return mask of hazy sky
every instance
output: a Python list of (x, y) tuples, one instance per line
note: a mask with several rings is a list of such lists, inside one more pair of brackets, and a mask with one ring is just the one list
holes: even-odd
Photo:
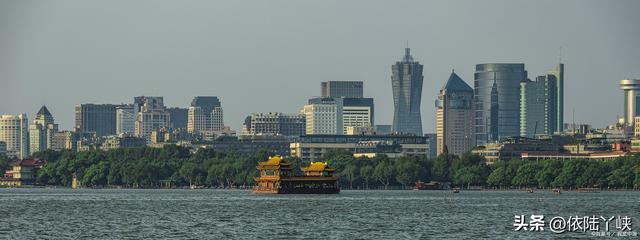
[(562, 46), (562, 60), (565, 64), (565, 121), (571, 122), (574, 109), (576, 122), (587, 122), (599, 127), (613, 122), (622, 112), (622, 94), (618, 86), (619, 79), (640, 77), (640, 1), (369, 1), (77, 1), (0, 1), (0, 113), (13, 114), (26, 112), (31, 120), (42, 104), (46, 104), (62, 128), (69, 129), (74, 125), (74, 105), (81, 103), (129, 103), (138, 95), (164, 96), (165, 105), (186, 107), (195, 95), (220, 96), (225, 113), (225, 123), (238, 131), (245, 116), (253, 112), (298, 112), (310, 97), (320, 95), (320, 82), (330, 80), (364, 80), (365, 96), (375, 98), (377, 124), (392, 123), (393, 106), (390, 75), (392, 64), (402, 58), (407, 39), (414, 58), (424, 64), (424, 82), (422, 106), (424, 132), (435, 132), (434, 99), (453, 69), (473, 87), (474, 64), (490, 62), (524, 62), (531, 79), (546, 72), (559, 62), (559, 50)]

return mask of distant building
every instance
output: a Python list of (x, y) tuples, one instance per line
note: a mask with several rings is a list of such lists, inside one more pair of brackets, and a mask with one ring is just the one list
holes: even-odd
[(377, 124), (379, 125), (375, 125), (375, 131), (377, 135), (388, 135), (392, 133), (392, 125), (383, 125)]
[(313, 98), (315, 99), (310, 99), (308, 104), (304, 106), (301, 112), (305, 117), (306, 135), (324, 134), (330, 134), (332, 135), (344, 133), (343, 122), (343, 98)]
[(359, 98), (363, 98), (363, 81), (328, 81), (321, 83), (321, 97), (334, 97)]
[(205, 147), (213, 149), (217, 152), (226, 153), (249, 154), (254, 154), (262, 150), (266, 151), (271, 155), (280, 155), (284, 156), (289, 155), (290, 150), (289, 146), (291, 142), (290, 138), (285, 136), (263, 135), (249, 135), (241, 137), (229, 136), (218, 137)]
[(116, 134), (116, 105), (110, 104), (81, 104), (75, 106), (75, 130), (82, 132), (94, 132), (98, 137)]
[(488, 143), (477, 146), (472, 151), (472, 153), (477, 154), (485, 159), (489, 165), (499, 160), (505, 160), (518, 159), (522, 158), (522, 153), (535, 154), (541, 154), (558, 153), (562, 151), (561, 146), (551, 141), (540, 140), (516, 137), (512, 138), (508, 138), (496, 143)]
[(557, 97), (556, 106), (556, 128), (555, 126), (556, 131), (561, 132), (563, 131), (564, 119), (564, 64), (560, 63), (554, 67), (556, 68), (549, 71), (548, 78), (553, 78), (556, 83), (556, 99)]
[(489, 64), (476, 64), (474, 87), (475, 130), (474, 128), (476, 146), (488, 142), (492, 142), (511, 137), (516, 137), (520, 135), (519, 122), (519, 118), (520, 82), (527, 79), (527, 71), (525, 71), (524, 64), (518, 63), (493, 63)]
[(187, 129), (188, 121), (188, 108), (182, 108), (174, 107), (172, 108), (168, 108), (167, 110), (170, 114), (171, 123), (171, 127), (174, 128)]
[(558, 124), (557, 103), (558, 99), (557, 95), (557, 83), (555, 77), (549, 75), (536, 77), (536, 81), (525, 80), (520, 83), (520, 136), (532, 138), (538, 135), (551, 135), (561, 130), (557, 130)]
[(6, 142), (2, 141), (0, 141), (0, 155), (6, 155), (7, 149), (7, 147)]
[(634, 118), (640, 114), (640, 79), (626, 79), (620, 81), (620, 87), (622, 91), (623, 89), (624, 95), (624, 122), (628, 127), (633, 127), (634, 122)]
[(75, 152), (77, 151), (77, 141), (80, 139), (79, 134), (69, 131), (60, 131), (62, 132), (57, 132), (53, 135), (52, 140), (52, 144), (51, 149), (55, 151), (60, 151), (66, 149)]
[(153, 129), (165, 128), (170, 126), (170, 113), (166, 109), (163, 103), (163, 97), (147, 97), (142, 107), (138, 113), (135, 124), (135, 135), (136, 137), (148, 139)]
[(101, 146), (100, 149), (104, 150), (108, 150), (120, 148), (128, 148), (145, 147), (146, 145), (146, 140), (141, 138), (129, 136), (108, 136), (104, 141)]
[(440, 91), (436, 102), (437, 122), (436, 127), (437, 149), (436, 154), (439, 155), (443, 153), (446, 148), (449, 153), (459, 155), (471, 149), (474, 145), (473, 124), (474, 120), (473, 99), (473, 89), (463, 80), (456, 74), (452, 72), (444, 87)]
[(53, 135), (58, 131), (58, 125), (54, 123), (54, 118), (46, 107), (47, 106), (42, 106), (37, 113), (33, 122), (29, 127), (30, 145), (30, 153), (41, 152), (51, 148)]
[(122, 105), (116, 107), (116, 135), (125, 134), (133, 134), (135, 131), (135, 124), (138, 108), (135, 104), (128, 104)]
[(223, 111), (219, 99), (214, 96), (197, 96), (192, 100), (191, 105), (188, 110), (188, 120), (187, 129), (189, 133), (200, 134), (205, 136), (205, 138), (210, 138), (212, 137), (224, 129)]
[(423, 83), (423, 66), (418, 61), (414, 61), (410, 53), (410, 49), (406, 47), (404, 58), (400, 61), (396, 62), (392, 67), (392, 77), (391, 75), (394, 105), (393, 131), (400, 133), (413, 134), (417, 136), (422, 136), (422, 127), (420, 107)]
[(324, 154), (332, 150), (345, 150), (350, 152), (359, 156), (374, 156), (377, 154), (390, 154), (390, 156), (418, 156), (428, 158), (429, 152), (429, 139), (423, 136), (379, 135), (306, 135), (299, 138), (294, 142), (290, 143), (291, 157), (296, 157), (305, 162), (312, 161), (321, 161)]
[(304, 115), (298, 114), (294, 114), (274, 113), (271, 112), (267, 113), (254, 113), (245, 120), (244, 126), (246, 135), (272, 135), (295, 136), (300, 136), (305, 134), (305, 119)]
[(29, 146), (28, 123), (27, 114), (21, 114), (17, 115), (0, 115), (0, 141), (5, 142), (6, 146), (6, 154), (9, 156), (14, 156), (20, 159), (26, 159), (29, 155)]
[(0, 186), (15, 187), (26, 185), (34, 185), (36, 178), (37, 170), (41, 168), (44, 163), (42, 160), (34, 159), (22, 159), (24, 160), (19, 160), (11, 164), (11, 169), (5, 171), (4, 177), (0, 178)]
[(347, 134), (347, 127), (369, 127), (374, 125), (374, 103), (373, 98), (342, 98), (342, 110), (343, 134)]

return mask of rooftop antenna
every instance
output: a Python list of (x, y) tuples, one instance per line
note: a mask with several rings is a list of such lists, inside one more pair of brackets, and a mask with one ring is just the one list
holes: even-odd
[(559, 51), (559, 63), (562, 63), (562, 46), (560, 46)]
[(573, 134), (575, 137), (576, 131), (575, 115), (575, 108), (573, 108), (572, 111), (572, 117), (573, 127), (572, 125), (573, 129)]

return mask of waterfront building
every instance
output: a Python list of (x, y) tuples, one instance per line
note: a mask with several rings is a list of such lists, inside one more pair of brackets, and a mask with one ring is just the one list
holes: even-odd
[(130, 136), (126, 136), (122, 135), (124, 136), (109, 136), (105, 139), (100, 148), (100, 149), (104, 150), (108, 150), (120, 148), (128, 148), (145, 147), (146, 145), (146, 139)]
[[(367, 153), (376, 153), (375, 149), (383, 149), (382, 154), (389, 152), (387, 147), (380, 148), (376, 148), (377, 145), (400, 146), (400, 148), (393, 151), (394, 155), (409, 156), (418, 156), (424, 158), (429, 158), (429, 138), (421, 136), (405, 135), (306, 135), (298, 138), (290, 144), (291, 156), (296, 157), (304, 161), (317, 161), (321, 160), (322, 156), (329, 151), (336, 150), (344, 150), (356, 154), (356, 149), (362, 148), (362, 146), (371, 146), (366, 148)], [(376, 143), (372, 145), (367, 143)]]
[(232, 136), (223, 136), (215, 139), (205, 146), (221, 153), (253, 154), (262, 150), (266, 150), (270, 154), (287, 156), (290, 152), (290, 144), (292, 141), (290, 137), (279, 135), (281, 136), (271, 135), (246, 135), (238, 137)]
[(0, 140), (6, 144), (6, 155), (16, 157), (19, 159), (26, 159), (29, 155), (29, 146), (28, 123), (27, 115), (23, 113), (24, 114), (12, 115), (0, 115)]
[(321, 97), (328, 97), (337, 98), (341, 97), (352, 98), (363, 98), (363, 81), (328, 81), (321, 83)]
[(169, 112), (171, 121), (171, 127), (177, 129), (187, 129), (188, 121), (188, 108), (184, 108), (174, 107), (172, 108), (168, 108), (167, 111)]
[(61, 131), (55, 133), (52, 138), (52, 144), (51, 149), (55, 151), (60, 151), (64, 149), (70, 150), (74, 152), (77, 150), (77, 142), (79, 139), (79, 134), (76, 133), (71, 131)]
[(244, 124), (244, 135), (272, 135), (295, 136), (299, 136), (304, 135), (306, 131), (305, 124), (305, 117), (301, 114), (288, 114), (273, 112), (267, 113), (254, 113), (246, 118)]
[(87, 133), (92, 132), (98, 137), (116, 134), (116, 109), (117, 105), (109, 104), (81, 104), (75, 106), (75, 129), (80, 132)]
[(443, 154), (446, 148), (449, 153), (460, 155), (469, 150), (474, 146), (473, 129), (474, 113), (472, 101), (473, 99), (473, 89), (453, 71), (444, 87), (440, 91), (436, 102), (437, 122), (436, 127), (437, 149), (436, 155)]
[(224, 129), (223, 112), (219, 99), (214, 96), (197, 96), (192, 100), (191, 105), (188, 110), (188, 120), (187, 129), (189, 133), (200, 134), (207, 138), (211, 138)]
[(476, 146), (488, 142), (493, 142), (510, 137), (515, 137), (520, 135), (519, 128), (519, 118), (520, 82), (527, 79), (527, 72), (525, 71), (524, 64), (518, 63), (492, 63), (488, 64), (477, 64), (475, 73), (474, 90), (475, 119), (474, 123), (475, 127), (474, 130)]
[(394, 104), (393, 132), (408, 134), (413, 134), (420, 137), (423, 134), (422, 129), (421, 114), (420, 110), (422, 89), (423, 85), (423, 66), (410, 55), (410, 48), (405, 48), (405, 55), (402, 60), (395, 63), (392, 67), (392, 77), (391, 75)]
[(135, 124), (138, 108), (135, 104), (124, 104), (116, 107), (116, 135), (127, 134), (133, 134), (135, 130)]
[(37, 174), (37, 170), (42, 168), (44, 163), (42, 160), (34, 159), (23, 159), (15, 162), (11, 164), (11, 169), (5, 171), (4, 177), (0, 178), (0, 186), (11, 187), (16, 187), (26, 185), (33, 185), (35, 182)]
[(305, 117), (305, 126), (307, 135), (326, 134), (344, 134), (343, 121), (343, 98), (314, 98), (309, 100), (308, 104), (304, 106), (301, 112)]
[(257, 168), (260, 175), (255, 178), (256, 185), (253, 190), (256, 193), (279, 194), (337, 194), (340, 190), (338, 184), (338, 177), (334, 176), (336, 169), (330, 167), (324, 162), (312, 162), (306, 167), (301, 168), (303, 175), (297, 177), (293, 170), (293, 164), (284, 160), (279, 156), (272, 156), (267, 161), (259, 162)]
[(514, 137), (504, 139), (499, 142), (487, 143), (476, 146), (471, 152), (484, 158), (489, 165), (499, 160), (505, 160), (518, 159), (522, 157), (522, 153), (537, 154), (558, 153), (562, 151), (561, 145), (548, 140), (527, 139), (527, 138)]
[(374, 105), (373, 98), (346, 98), (342, 97), (342, 107), (343, 111), (342, 116), (343, 134), (347, 134), (348, 127), (370, 127), (374, 125)]
[(168, 127), (170, 126), (170, 115), (163, 103), (163, 97), (146, 97), (144, 103), (138, 113), (135, 124), (135, 135), (136, 137), (148, 139), (153, 129), (158, 129)]
[(634, 118), (640, 114), (640, 104), (639, 106), (640, 98), (640, 79), (626, 79), (620, 81), (620, 87), (622, 91), (623, 89), (624, 95), (624, 124), (629, 127), (633, 127), (634, 122)]
[(556, 78), (550, 75), (536, 77), (536, 81), (525, 80), (520, 83), (520, 136), (532, 138), (538, 135), (551, 135), (561, 130), (557, 129), (558, 125), (557, 103), (558, 99), (557, 92), (557, 85)]

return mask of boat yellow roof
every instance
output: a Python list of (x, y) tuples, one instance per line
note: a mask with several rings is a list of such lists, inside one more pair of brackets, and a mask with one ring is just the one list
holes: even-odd
[(325, 162), (311, 162), (309, 166), (305, 167), (302, 168), (303, 171), (335, 171), (335, 169), (327, 167), (329, 165)]

